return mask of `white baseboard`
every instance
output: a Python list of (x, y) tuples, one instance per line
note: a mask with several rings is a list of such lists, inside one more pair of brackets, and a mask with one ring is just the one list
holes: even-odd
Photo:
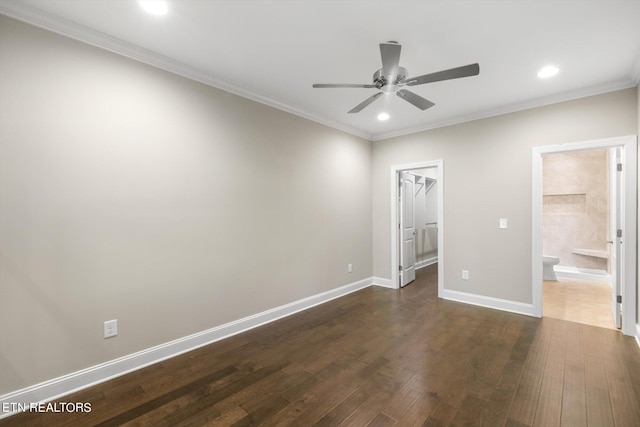
[(434, 256), (421, 261), (420, 261), (416, 263), (415, 268), (417, 270), (434, 264), (438, 262), (438, 256)]
[(444, 299), (485, 307), (519, 314), (533, 316), (533, 305), (524, 303), (501, 299), (491, 297), (444, 289), (440, 297)]
[(395, 289), (390, 279), (384, 279), (381, 277), (375, 277), (374, 275), (373, 280), (373, 285), (376, 286), (381, 286), (384, 288), (388, 288)]
[[(50, 401), (167, 359), (240, 333), (263, 325), (373, 285), (374, 278), (370, 277), (365, 279), (278, 307), (166, 343), (75, 372), (16, 391), (0, 396), (0, 408), (10, 407), (16, 407), (18, 403), (25, 404)], [(0, 411), (0, 419), (11, 415), (16, 412), (4, 412)]]

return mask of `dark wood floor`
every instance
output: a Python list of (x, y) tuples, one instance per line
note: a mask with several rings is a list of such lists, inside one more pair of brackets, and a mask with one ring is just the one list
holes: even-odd
[(640, 426), (640, 350), (634, 340), (615, 331), (548, 318), (538, 319), (437, 299), (436, 266), (420, 270), (416, 282), (400, 291), (372, 287), (281, 320), (63, 398), (67, 402), (90, 402), (93, 410), (88, 414), (20, 414), (0, 421), (1, 426), (123, 425), (190, 426), (211, 425), (238, 426), (261, 425), (436, 426), (459, 425), (514, 426)]

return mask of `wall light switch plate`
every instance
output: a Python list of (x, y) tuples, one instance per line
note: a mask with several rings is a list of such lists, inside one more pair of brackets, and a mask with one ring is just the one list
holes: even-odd
[(105, 321), (104, 324), (104, 339), (108, 338), (113, 337), (117, 335), (117, 319), (113, 319), (115, 320)]
[(462, 279), (465, 280), (469, 280), (469, 271), (467, 270), (462, 270)]
[(501, 218), (499, 221), (499, 228), (502, 229), (507, 229), (508, 225), (507, 219), (505, 218)]

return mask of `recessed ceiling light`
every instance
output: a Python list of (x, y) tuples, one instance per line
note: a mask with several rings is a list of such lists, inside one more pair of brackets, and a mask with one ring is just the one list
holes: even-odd
[(140, 6), (147, 12), (154, 15), (158, 15), (158, 16), (167, 14), (168, 10), (168, 6), (166, 1), (162, 0), (139, 0)]
[(390, 117), (388, 113), (385, 112), (381, 112), (377, 117), (377, 119), (381, 121), (385, 121), (389, 119)]
[(558, 74), (559, 70), (559, 68), (555, 66), (551, 65), (543, 67), (538, 73), (537, 76), (539, 78), (548, 78)]

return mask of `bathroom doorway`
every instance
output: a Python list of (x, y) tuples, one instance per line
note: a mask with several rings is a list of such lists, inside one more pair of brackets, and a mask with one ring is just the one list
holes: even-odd
[[(569, 320), (580, 321), (580, 316), (598, 317), (613, 328), (615, 318), (621, 319), (618, 324), (625, 335), (635, 334), (636, 298), (636, 191), (637, 144), (635, 135), (626, 137), (534, 148), (532, 157), (533, 185), (533, 258), (533, 310), (535, 315), (542, 317), (544, 303), (544, 315), (557, 316), (556, 310), (570, 312), (575, 309)], [(548, 275), (547, 264), (543, 274), (543, 254), (555, 259), (559, 282), (542, 280)], [(577, 171), (581, 164), (604, 166), (604, 176), (597, 178), (589, 176), (593, 171)], [(560, 174), (543, 176), (545, 162), (548, 170), (561, 170)], [(580, 298), (592, 303), (584, 304), (583, 311), (578, 310)], [(566, 297), (566, 302), (557, 307), (552, 302)], [(562, 286), (548, 286), (558, 292), (548, 292), (546, 285), (560, 285), (563, 280)], [(566, 234), (554, 242), (552, 236)], [(586, 230), (579, 231), (581, 223)], [(598, 314), (593, 314), (589, 310), (596, 310)], [(589, 211), (596, 214), (589, 217)]]
[(391, 166), (391, 196), (392, 288), (400, 288), (412, 282), (415, 277), (415, 270), (438, 263), (438, 281), (439, 295), (443, 285), (443, 240), (442, 236), (443, 218), (443, 160)]
[[(549, 153), (542, 155), (542, 237), (543, 259), (543, 298), (544, 316), (612, 329), (620, 326), (619, 315), (615, 322), (611, 305), (613, 289), (612, 284), (615, 277), (615, 263), (610, 263), (615, 257), (616, 246), (613, 241), (611, 224), (615, 210), (616, 179), (616, 161), (619, 148), (601, 148), (589, 150)], [(611, 166), (610, 158), (614, 159), (612, 171)]]

